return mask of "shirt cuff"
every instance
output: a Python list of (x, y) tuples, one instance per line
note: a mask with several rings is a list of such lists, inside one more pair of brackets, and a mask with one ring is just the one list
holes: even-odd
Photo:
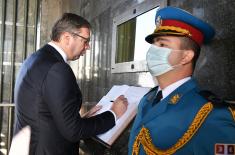
[(107, 110), (109, 111), (114, 115), (115, 121), (116, 122), (117, 121), (117, 117), (115, 113), (111, 110)]

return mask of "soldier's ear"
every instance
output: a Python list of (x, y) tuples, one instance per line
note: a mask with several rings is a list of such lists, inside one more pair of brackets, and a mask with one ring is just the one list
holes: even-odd
[(183, 53), (183, 57), (181, 61), (181, 64), (184, 65), (192, 62), (193, 60), (194, 55), (194, 51), (192, 50), (184, 50)]

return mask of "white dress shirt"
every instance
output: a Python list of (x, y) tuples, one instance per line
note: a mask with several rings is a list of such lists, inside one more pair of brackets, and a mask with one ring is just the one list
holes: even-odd
[[(161, 100), (165, 98), (170, 94), (176, 89), (180, 86), (186, 82), (191, 79), (191, 77), (187, 77), (185, 78), (180, 80), (168, 86), (162, 90), (162, 98)], [(161, 89), (159, 85), (158, 91), (160, 91)]]

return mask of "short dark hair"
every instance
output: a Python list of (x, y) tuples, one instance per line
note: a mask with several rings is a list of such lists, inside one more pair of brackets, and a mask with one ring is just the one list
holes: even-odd
[(74, 30), (79, 29), (83, 27), (91, 29), (91, 25), (90, 24), (87, 20), (80, 16), (72, 13), (64, 13), (60, 19), (55, 23), (52, 29), (51, 36), (51, 40), (55, 41), (59, 41), (60, 37), (63, 32), (72, 32)]
[(190, 38), (188, 37), (182, 36), (181, 38), (180, 36), (181, 43), (180, 48), (186, 50), (190, 50), (194, 51), (194, 56), (192, 61), (193, 63), (193, 69), (195, 68), (197, 60), (198, 60), (200, 53), (201, 48), (200, 47), (197, 43)]

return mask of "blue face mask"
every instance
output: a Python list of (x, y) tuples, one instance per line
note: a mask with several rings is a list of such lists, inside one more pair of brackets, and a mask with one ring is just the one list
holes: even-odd
[(154, 76), (158, 76), (163, 74), (174, 69), (175, 66), (173, 66), (169, 63), (168, 58), (170, 54), (172, 51), (172, 49), (161, 47), (159, 47), (155, 45), (151, 45), (147, 53), (146, 57), (147, 65), (149, 70), (153, 77)]

